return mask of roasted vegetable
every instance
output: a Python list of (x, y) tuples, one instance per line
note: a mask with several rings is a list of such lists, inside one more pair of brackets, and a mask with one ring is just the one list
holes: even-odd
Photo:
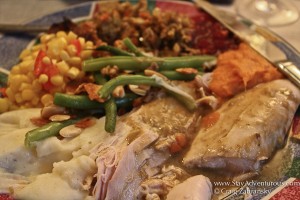
[(45, 139), (49, 137), (58, 135), (60, 130), (65, 127), (75, 123), (79, 120), (77, 119), (71, 119), (69, 120), (68, 120), (60, 122), (51, 122), (43, 126), (32, 130), (28, 132), (27, 133), (25, 137), (25, 145), (26, 147), (30, 147), (34, 146), (34, 142), (39, 141)]
[(159, 71), (168, 70), (174, 70), (180, 68), (195, 68), (202, 72), (202, 67), (203, 63), (214, 60), (216, 58), (213, 56), (204, 55), (202, 56), (195, 56), (173, 57), (138, 57), (122, 56), (104, 57), (93, 59), (87, 60), (83, 62), (83, 71), (89, 72), (98, 71), (105, 67), (110, 66), (117, 66), (119, 69), (124, 70), (142, 71), (154, 65), (157, 66)]

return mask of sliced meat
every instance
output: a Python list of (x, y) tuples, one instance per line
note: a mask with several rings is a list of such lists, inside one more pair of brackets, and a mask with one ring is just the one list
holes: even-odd
[(143, 181), (140, 185), (138, 192), (139, 192), (137, 200), (138, 199), (155, 199), (156, 197), (160, 199), (161, 197), (165, 197), (173, 187), (181, 182), (188, 177), (188, 174), (182, 169), (173, 165), (168, 165), (170, 166), (165, 166), (162, 168), (160, 173), (150, 177), (146, 180)]
[(132, 142), (125, 150), (121, 159), (119, 162), (117, 167), (110, 181), (109, 182), (107, 190), (106, 199), (134, 199), (135, 195), (135, 191), (138, 187), (140, 182), (141, 182), (140, 169), (145, 163), (149, 158), (145, 153), (142, 157), (138, 155), (144, 150), (160, 136), (158, 134), (151, 132), (147, 132), (149, 133), (145, 133)]
[(282, 79), (258, 85), (254, 88), (236, 96), (224, 104), (216, 111), (219, 115), (218, 120), (209, 126), (201, 128), (193, 142), (190, 149), (184, 158), (183, 163), (189, 167), (204, 167), (228, 170), (240, 173), (258, 170), (261, 159), (265, 160), (271, 157), (276, 147), (282, 146), (285, 142), (290, 124), (300, 102), (300, 90), (289, 81)]
[(98, 168), (97, 181), (94, 191), (95, 199), (135, 199), (140, 183), (149, 175), (158, 172), (157, 167), (161, 167), (166, 160), (171, 156), (168, 151), (164, 152), (157, 150), (153, 144), (160, 137), (165, 137), (169, 135), (173, 135), (179, 132), (185, 134), (189, 133), (197, 120), (198, 114), (190, 112), (182, 105), (178, 101), (171, 97), (163, 97), (155, 100), (126, 115), (120, 117), (117, 122), (115, 134), (107, 140), (105, 140), (92, 150), (91, 156), (96, 160)]

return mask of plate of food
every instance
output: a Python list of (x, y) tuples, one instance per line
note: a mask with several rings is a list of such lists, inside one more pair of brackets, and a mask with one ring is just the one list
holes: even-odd
[(277, 199), (281, 196), (296, 195), (299, 184), (299, 119), (296, 114), (300, 101), (300, 90), (274, 66), (211, 16), (190, 2), (157, 0), (153, 1), (141, 0), (135, 3), (112, 1), (88, 2), (36, 19), (28, 24), (49, 26), (49, 31), (36, 35), (3, 35), (0, 39), (1, 83), (0, 96), (0, 199), (58, 199), (73, 200), (106, 199), (110, 200), (127, 199)]

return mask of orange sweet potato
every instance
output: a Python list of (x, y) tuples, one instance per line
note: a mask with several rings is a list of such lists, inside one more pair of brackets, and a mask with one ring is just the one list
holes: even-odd
[(217, 68), (213, 72), (212, 76), (212, 80), (209, 86), (212, 92), (218, 96), (223, 98), (227, 98), (231, 97), (240, 92), (253, 87), (259, 83), (268, 82), (272, 80), (283, 78), (283, 75), (270, 63), (249, 46), (243, 43), (242, 42), (237, 50), (231, 50), (219, 55), (217, 63)]

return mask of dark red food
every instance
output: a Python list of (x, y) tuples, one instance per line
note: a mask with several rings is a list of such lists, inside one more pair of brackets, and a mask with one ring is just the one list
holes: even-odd
[(43, 58), (47, 56), (46, 52), (42, 50), (40, 50), (36, 58), (34, 65), (34, 73), (37, 77), (41, 75), (41, 74), (45, 74), (47, 75), (49, 80), (45, 83), (42, 84), (44, 90), (49, 91), (55, 86), (51, 83), (50, 78), (60, 73), (56, 65), (52, 63), (52, 61), (51, 59), (49, 64), (47, 64), (43, 62)]
[(0, 200), (14, 200), (14, 198), (8, 194), (0, 194)]
[(203, 11), (202, 11), (192, 19), (195, 21), (194, 40), (194, 48), (199, 49), (200, 49), (202, 54), (218, 54), (227, 50), (232, 49), (237, 49), (240, 42), (240, 40), (231, 32), (216, 20), (208, 14)]

